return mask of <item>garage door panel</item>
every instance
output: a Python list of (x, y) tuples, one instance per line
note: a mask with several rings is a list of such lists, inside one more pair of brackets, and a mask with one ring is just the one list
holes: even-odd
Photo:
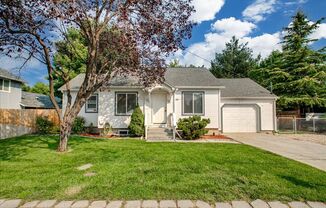
[(257, 132), (257, 111), (255, 107), (253, 106), (249, 106), (233, 105), (231, 106), (224, 106), (223, 109), (223, 132)]

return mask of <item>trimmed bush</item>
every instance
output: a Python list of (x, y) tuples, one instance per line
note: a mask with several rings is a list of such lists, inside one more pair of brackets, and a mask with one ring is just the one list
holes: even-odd
[(72, 127), (72, 132), (73, 134), (77, 134), (84, 133), (85, 131), (85, 122), (86, 124), (85, 118), (78, 116), (77, 116), (74, 121)]
[(139, 106), (137, 105), (133, 112), (131, 116), (131, 119), (130, 124), (128, 128), (129, 128), (129, 132), (131, 135), (138, 136), (143, 136), (144, 134), (144, 116)]
[(40, 134), (47, 134), (51, 133), (54, 126), (53, 122), (52, 122), (47, 118), (49, 117), (44, 117), (40, 116), (36, 118), (36, 124), (37, 132)]
[(182, 131), (182, 133), (183, 139), (190, 140), (198, 139), (209, 131), (204, 128), (210, 123), (210, 119), (201, 119), (201, 117), (199, 116), (193, 116), (191, 117), (180, 119), (179, 120), (177, 124), (177, 128)]

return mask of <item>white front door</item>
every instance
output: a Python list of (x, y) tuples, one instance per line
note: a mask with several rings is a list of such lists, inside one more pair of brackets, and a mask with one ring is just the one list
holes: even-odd
[(153, 93), (152, 96), (151, 103), (152, 101), (153, 123), (156, 124), (165, 124), (166, 122), (167, 117), (166, 115), (167, 97), (165, 93)]

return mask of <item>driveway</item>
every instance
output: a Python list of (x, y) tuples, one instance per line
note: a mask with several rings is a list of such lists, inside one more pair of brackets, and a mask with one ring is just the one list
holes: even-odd
[(326, 171), (326, 145), (319, 144), (307, 141), (298, 140), (287, 137), (282, 135), (274, 136), (273, 134), (259, 133), (234, 133), (225, 135), (239, 142), (259, 148), (266, 150), (285, 157), (304, 163), (317, 168), (321, 170)]

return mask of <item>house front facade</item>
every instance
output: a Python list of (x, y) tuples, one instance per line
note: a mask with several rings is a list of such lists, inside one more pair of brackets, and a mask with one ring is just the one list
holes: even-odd
[[(86, 119), (87, 125), (91, 125), (101, 129), (108, 123), (118, 134), (127, 134), (128, 126), (130, 122), (130, 118), (134, 108), (139, 105), (145, 116), (145, 124), (146, 128), (174, 128), (179, 119), (195, 115), (199, 115), (203, 118), (209, 118), (210, 122), (207, 127), (209, 134), (220, 131), (225, 132), (248, 132), (271, 131), (276, 130), (275, 117), (275, 101), (277, 97), (256, 83), (249, 79), (216, 79), (207, 69), (199, 68), (170, 68), (166, 71), (164, 83), (150, 88), (145, 88), (137, 83), (137, 79), (133, 78), (116, 78), (111, 81), (108, 88), (97, 92), (92, 95), (78, 114)], [(84, 74), (80, 74), (70, 82), (73, 101), (84, 78)], [(64, 85), (61, 89), (63, 93), (63, 112), (67, 101)]]

